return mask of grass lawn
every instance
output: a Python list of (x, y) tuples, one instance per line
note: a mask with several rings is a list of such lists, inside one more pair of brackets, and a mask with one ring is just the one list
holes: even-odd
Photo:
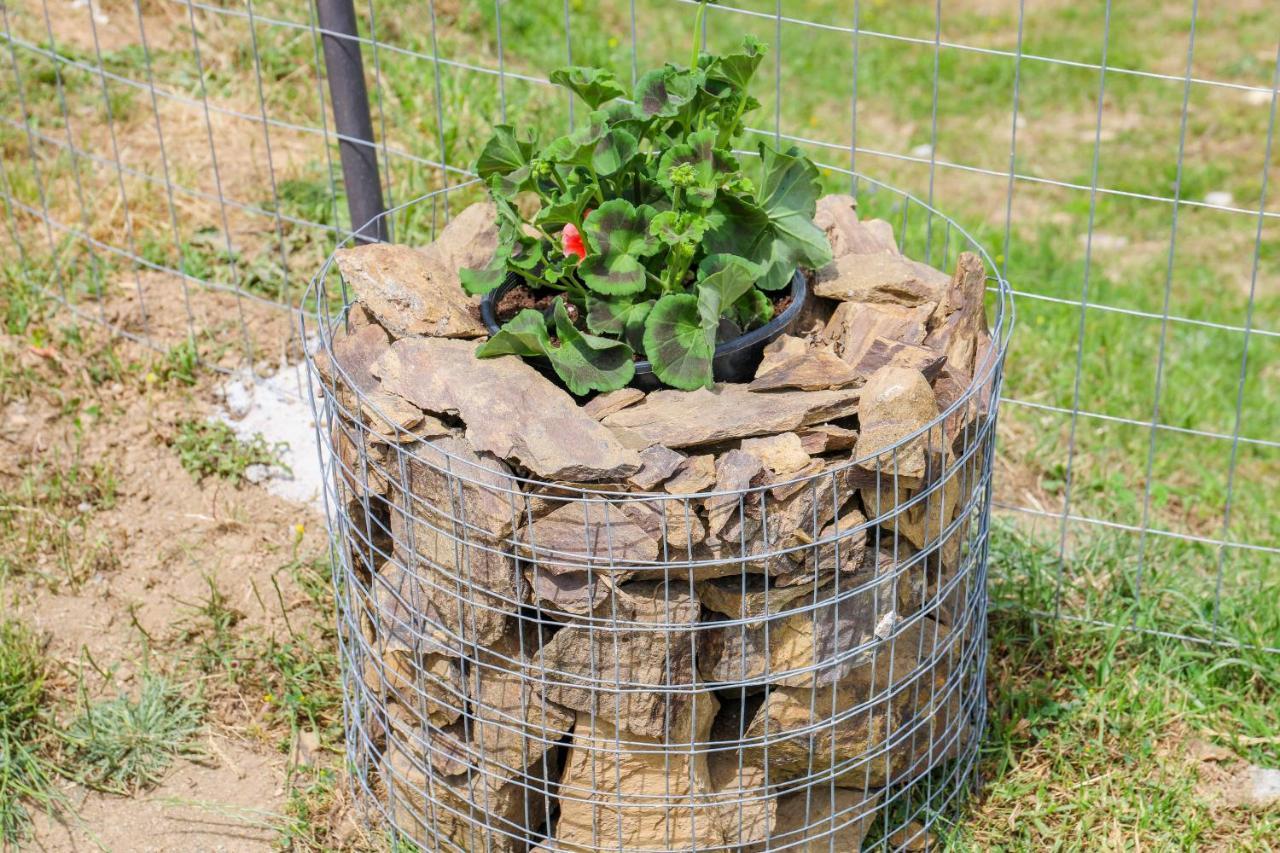
[[(946, 840), (955, 849), (1275, 849), (1280, 813), (1232, 805), (1214, 785), (1237, 761), (1280, 767), (1280, 652), (1280, 613), (1280, 518), (1274, 498), (1280, 455), (1280, 141), (1266, 147), (1274, 116), (1280, 5), (1260, 0), (1198, 4), (1192, 46), (1189, 5), (1146, 0), (1084, 4), (974, 0), (936, 4), (860, 0), (788, 0), (783, 15), (828, 26), (775, 21), (773, 0), (741, 0), (708, 13), (707, 44), (722, 49), (748, 32), (773, 45), (757, 85), (759, 138), (793, 140), (824, 165), (830, 190), (847, 191), (849, 167), (930, 201), (981, 240), (1020, 296), (1005, 389), (996, 499), (1007, 508), (992, 529), (991, 727), (983, 754), (987, 787), (971, 818)], [(59, 394), (58, 419), (91, 423), (98, 384), (155, 381), (168, 390), (208, 389), (208, 366), (233, 362), (244, 352), (277, 359), (283, 345), (252, 326), (262, 305), (296, 301), (346, 220), (337, 149), (309, 130), (328, 126), (306, 5), (270, 0), (212, 15), (171, 3), (104, 0), (96, 42), (79, 9), (45, 18), (40, 0), (18, 0), (4, 14), (13, 42), (0, 71), (0, 153), (7, 196), (0, 259), (0, 297), (9, 349), (0, 354), (0, 402), (47, 396), (49, 376), (12, 353), (48, 347), (84, 368), (87, 386)], [(566, 62), (605, 64), (625, 81), (650, 64), (687, 55), (693, 6), (673, 0), (476, 3), (382, 0), (371, 33), (395, 49), (365, 47), (388, 200), (395, 204), (460, 180), (495, 121), (531, 123), (550, 139), (570, 123), (568, 98), (540, 82)], [(57, 796), (51, 769), (66, 756), (72, 778), (87, 779), (109, 745), (75, 748), (76, 719), (99, 712), (112, 721), (150, 701), (169, 732), (219, 713), (221, 691), (191, 706), (166, 704), (166, 680), (88, 711), (28, 627), (10, 619), (0, 633), (0, 697), (14, 689), (13, 712), (0, 707), (0, 832)], [(65, 456), (0, 471), (0, 593), (8, 604), (38, 571), (74, 580), (125, 571), (110, 542), (79, 545), (72, 506), (107, 510), (115, 488), (110, 459)], [(292, 732), (307, 718), (336, 738), (334, 693), (314, 686), (331, 661), (307, 641), (244, 635), (220, 608), (216, 583), (165, 650), (164, 677), (230, 678), (295, 702), (266, 729)], [(166, 445), (191, 475), (216, 484), (272, 450), (227, 444), (218, 431), (188, 418)], [(306, 849), (357, 845), (313, 829), (338, 796), (332, 778), (312, 776), (270, 824), (283, 843)], [(168, 354), (123, 364), (110, 348), (89, 347), (31, 288), (40, 286)], [(401, 240), (425, 240), (447, 213), (438, 205), (410, 210), (397, 220)], [(204, 313), (185, 293), (203, 284), (241, 294)], [(883, 195), (862, 195), (863, 212), (892, 219), (897, 211)], [(253, 673), (229, 671), (250, 645), (264, 654)], [(154, 763), (138, 776), (101, 783), (114, 789), (140, 787)], [(47, 207), (70, 230), (47, 227), (37, 213)], [(121, 251), (88, 251), (79, 233)], [(1242, 647), (1165, 638), (1163, 631)], [(155, 81), (161, 98), (125, 80)]]

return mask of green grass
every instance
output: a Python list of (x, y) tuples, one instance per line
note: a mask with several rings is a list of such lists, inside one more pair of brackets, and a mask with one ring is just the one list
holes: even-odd
[(191, 685), (177, 683), (149, 672), (144, 677), (137, 699), (124, 695), (113, 699), (91, 703), (71, 722), (63, 736), (67, 753), (79, 782), (97, 790), (118, 794), (131, 794), (157, 785), (176, 757), (196, 757), (204, 754), (194, 741), (203, 724), (203, 706), (198, 691), (193, 693)]
[(238, 482), (243, 479), (247, 469), (252, 465), (282, 466), (280, 459), (281, 447), (270, 445), (259, 433), (247, 440), (239, 438), (230, 426), (222, 422), (194, 420), (180, 422), (171, 444), (183, 468), (199, 481), (211, 476)]
[(64, 799), (54, 786), (57, 773), (48, 756), (47, 748), (50, 740), (50, 712), (45, 688), (46, 664), (38, 641), (24, 625), (15, 621), (0, 621), (0, 848), (15, 845), (28, 836), (33, 808), (55, 813), (64, 805)]

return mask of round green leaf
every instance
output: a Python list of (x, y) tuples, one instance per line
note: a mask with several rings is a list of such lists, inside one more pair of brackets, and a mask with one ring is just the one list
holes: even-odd
[(622, 96), (626, 93), (624, 88), (618, 83), (612, 73), (602, 69), (577, 66), (569, 66), (552, 71), (549, 82), (569, 89), (575, 93), (594, 110), (606, 102)]
[(625, 386), (634, 376), (634, 351), (623, 342), (582, 333), (574, 326), (567, 313), (562, 298), (555, 299), (554, 315), (558, 345), (547, 345), (546, 354), (557, 374), (571, 391), (579, 396), (593, 391), (611, 391)]
[(525, 308), (505, 323), (502, 328), (491, 336), (489, 340), (479, 345), (476, 350), (477, 357), (484, 358), (495, 357), (504, 355), (535, 356), (543, 355), (549, 344), (549, 338), (543, 314), (535, 309)]
[(685, 390), (712, 386), (712, 362), (715, 346), (715, 324), (708, 329), (703, 325), (699, 307), (699, 298), (691, 294), (669, 294), (658, 300), (646, 319), (643, 339), (646, 357), (651, 361), (655, 374), (666, 384)]

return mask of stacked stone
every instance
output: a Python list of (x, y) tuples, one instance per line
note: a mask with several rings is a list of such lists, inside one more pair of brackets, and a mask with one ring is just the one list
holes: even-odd
[(967, 605), (979, 593), (967, 572), (990, 447), (990, 352), (981, 261), (964, 253), (950, 276), (901, 255), (887, 222), (858, 220), (852, 197), (822, 198), (817, 218), (832, 244), (835, 261), (815, 274), (801, 330), (771, 343), (752, 381), (690, 392), (621, 390), (580, 402), (518, 357), (478, 360), (473, 350), (486, 331), (455, 270), (487, 262), (497, 242), (492, 208), (468, 207), (424, 250), (379, 243), (341, 251), (336, 260), (357, 302), (317, 362), (335, 413), (330, 436), (347, 505), (343, 517), (356, 579), (344, 602), (361, 635), (347, 640), (359, 677), (349, 701), (366, 736), (354, 747), (376, 771), (387, 815), (424, 848), (512, 852), (536, 850), (858, 850), (887, 786), (918, 777), (968, 743), (965, 668), (977, 640)]

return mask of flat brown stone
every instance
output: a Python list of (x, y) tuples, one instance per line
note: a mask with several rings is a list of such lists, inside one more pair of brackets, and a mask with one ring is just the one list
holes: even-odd
[(819, 273), (813, 290), (820, 297), (856, 302), (885, 303), (913, 306), (939, 302), (950, 280), (948, 276), (926, 265), (897, 255), (885, 254), (850, 254), (837, 258)]
[(889, 596), (880, 595), (877, 587), (857, 589), (871, 577), (855, 575), (817, 589), (808, 586), (809, 597), (795, 597), (789, 609), (757, 624), (733, 625), (709, 632), (708, 652), (701, 664), (701, 674), (707, 682), (733, 685), (750, 680), (797, 687), (822, 686), (838, 682), (872, 656), (870, 650), (855, 651), (873, 642), (885, 623), (891, 625), (896, 611), (882, 608)]
[[(745, 739), (768, 742), (768, 749), (747, 744), (743, 756), (752, 766), (763, 766), (766, 752), (771, 781), (780, 782), (827, 770), (834, 763), (846, 769), (836, 774), (835, 784), (861, 784), (880, 787), (893, 782), (932, 750), (940, 756), (953, 733), (946, 732), (957, 724), (957, 711), (951, 707), (946, 683), (952, 667), (959, 662), (957, 637), (927, 618), (899, 632), (856, 663), (835, 685), (774, 687), (746, 727)], [(902, 738), (901, 733), (917, 719), (930, 721), (910, 737)], [(859, 713), (851, 710), (870, 701), (874, 703)]]
[(787, 475), (801, 470), (810, 464), (810, 456), (805, 450), (800, 436), (794, 432), (787, 432), (772, 436), (744, 439), (741, 444), (741, 449), (759, 458), (764, 465), (775, 476)]
[(738, 620), (747, 620), (748, 627), (762, 625), (765, 617), (786, 610), (800, 608), (807, 600), (812, 601), (814, 589), (801, 585), (774, 587), (767, 576), (756, 574), (744, 574), (734, 577), (727, 577), (702, 581), (697, 586), (699, 597), (704, 607)]
[(495, 205), (489, 200), (471, 204), (461, 212), (454, 215), (441, 231), (434, 242), (421, 250), (429, 254), (436, 254), (444, 265), (455, 274), (462, 268), (477, 269), (487, 266), (492, 260), (497, 248), (498, 236)]
[(877, 816), (877, 807), (882, 795), (879, 791), (864, 791), (859, 789), (836, 787), (820, 784), (813, 790), (785, 794), (777, 799), (775, 823), (765, 842), (748, 846), (742, 853), (764, 853), (770, 850), (786, 850), (795, 853), (829, 853), (833, 851), (857, 852)]
[(641, 400), (646, 396), (644, 392), (632, 387), (626, 387), (598, 395), (582, 406), (584, 412), (597, 420), (602, 419), (608, 415), (621, 410)]
[(552, 702), (620, 724), (623, 729), (640, 737), (662, 738), (672, 724), (687, 714), (696, 677), (697, 645), (703, 640), (697, 629), (701, 608), (687, 580), (669, 581), (634, 581), (615, 587), (609, 600), (599, 605), (593, 619), (572, 620), (536, 652), (527, 675), (545, 687), (545, 696)]
[(930, 383), (939, 373), (947, 360), (946, 356), (929, 347), (909, 344), (880, 337), (872, 341), (854, 369), (860, 378), (866, 379), (887, 365), (920, 371)]
[(847, 254), (872, 254), (876, 253), (899, 254), (892, 226), (883, 220), (860, 221), (856, 213), (856, 200), (850, 195), (827, 195), (817, 201), (814, 223), (825, 232), (832, 247), (833, 257), (840, 257)]
[(372, 243), (338, 250), (335, 259), (344, 279), (360, 301), (394, 337), (421, 335), (455, 338), (476, 338), (488, 333), (476, 310), (480, 301), (462, 291), (456, 269), (450, 269), (439, 255), (420, 251), (406, 246), (386, 243)]
[(761, 361), (756, 370), (756, 376), (760, 376), (770, 371), (779, 365), (795, 357), (803, 355), (810, 350), (810, 343), (804, 338), (793, 335), (780, 335), (763, 348)]
[(673, 475), (685, 460), (685, 455), (659, 444), (640, 451), (638, 455), (641, 463), (641, 469), (628, 478), (628, 484), (641, 491), (652, 491), (664, 481)]
[(426, 617), (447, 631), (446, 645), (492, 642), (506, 630), (506, 616), (518, 607), (516, 568), (507, 541), (515, 524), (521, 520), (523, 507), (518, 486), (506, 464), (489, 454), (476, 453), (464, 438), (449, 436), (428, 442), (396, 446), (387, 468), (398, 473), (390, 488), (396, 509), (391, 512), (391, 527), (398, 556), (421, 580), (406, 598)]
[(828, 421), (855, 413), (860, 392), (856, 389), (755, 393), (741, 385), (724, 384), (689, 392), (665, 390), (652, 393), (641, 403), (606, 417), (603, 423), (616, 432), (629, 434), (650, 445), (660, 443), (673, 448), (692, 447), (754, 436), (795, 430), (801, 426)]
[(708, 516), (708, 528), (711, 535), (719, 535), (730, 521), (745, 511), (749, 513), (751, 504), (758, 499), (758, 495), (744, 493), (763, 472), (765, 468), (760, 458), (744, 450), (731, 450), (716, 459), (716, 477), (714, 489), (722, 494), (708, 498), (705, 502)]
[(705, 524), (690, 501), (680, 498), (668, 499), (656, 498), (652, 500), (622, 500), (616, 505), (620, 511), (657, 541), (666, 543), (667, 551), (658, 559), (685, 560), (689, 557), (690, 550), (696, 548), (705, 540), (707, 533)]
[(947, 356), (949, 362), (971, 376), (974, 372), (976, 355), (982, 340), (988, 336), (985, 308), (986, 279), (984, 265), (976, 254), (965, 252), (959, 256), (956, 270), (934, 317), (935, 326), (924, 343)]
[[(459, 414), (466, 424), (467, 439), (476, 450), (490, 452), (500, 458), (519, 462), (539, 477), (563, 481), (586, 481), (620, 479), (637, 471), (641, 463), (636, 453), (622, 446), (608, 429), (583, 412), (569, 395), (516, 356), (478, 360), (471, 342), (432, 338), (409, 338), (396, 341), (374, 367), (385, 389), (434, 414)], [(610, 417), (618, 417), (632, 410), (625, 410)]]
[(682, 495), (693, 494), (710, 488), (715, 482), (715, 458), (711, 453), (688, 457), (681, 462), (673, 475), (666, 481), (664, 488), (669, 494)]
[(819, 424), (800, 429), (797, 434), (801, 440), (802, 449), (809, 455), (814, 456), (836, 451), (852, 449), (856, 444), (858, 434), (856, 430), (829, 424)]
[(866, 467), (881, 474), (891, 487), (893, 477), (907, 478), (911, 485), (918, 485), (925, 474), (928, 436), (922, 433), (902, 444), (906, 438), (932, 422), (939, 415), (934, 393), (924, 375), (920, 371), (889, 365), (872, 374), (862, 390), (863, 395), (859, 408), (860, 433), (855, 452), (857, 458), (865, 458), (876, 454)]
[(929, 302), (913, 307), (887, 303), (861, 302), (842, 302), (837, 306), (822, 332), (822, 338), (831, 342), (839, 356), (850, 364), (858, 364), (875, 339), (882, 337), (892, 341), (918, 345), (923, 343), (927, 334), (927, 324), (936, 307), (935, 303)]
[(521, 557), (538, 571), (556, 574), (601, 574), (616, 582), (627, 580), (634, 568), (651, 565), (659, 553), (659, 541), (614, 505), (605, 501), (570, 500), (524, 527), (518, 535)]
[(749, 390), (758, 392), (795, 389), (810, 391), (839, 388), (862, 383), (866, 376), (832, 352), (823, 350), (812, 350), (785, 360), (771, 364), (766, 372), (757, 371), (756, 377), (748, 386)]

